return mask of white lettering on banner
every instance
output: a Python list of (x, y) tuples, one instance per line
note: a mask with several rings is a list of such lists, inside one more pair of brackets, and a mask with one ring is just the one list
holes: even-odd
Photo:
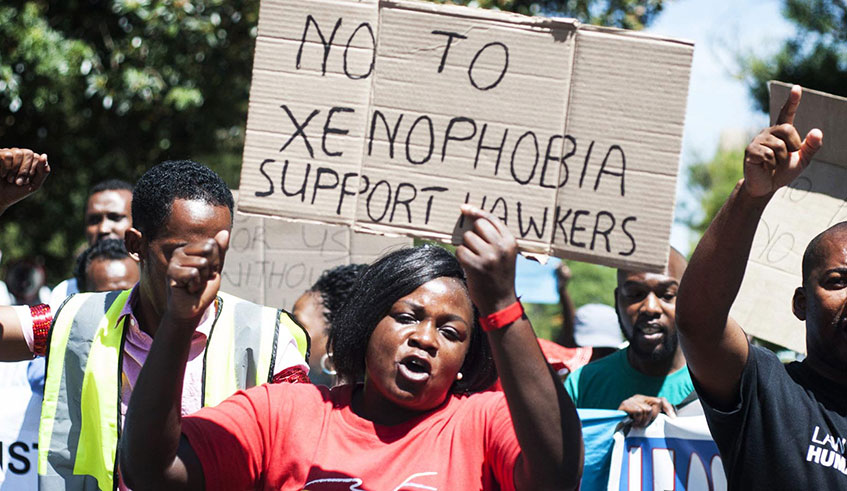
[(688, 463), (688, 477), (685, 489), (688, 491), (710, 491), (708, 484), (709, 483), (708, 474), (704, 465), (704, 462), (696, 455), (692, 454)]
[(666, 448), (653, 448), (653, 491), (663, 491), (671, 489), (675, 489), (676, 473), (674, 462), (674, 451)]
[(629, 471), (628, 475), (629, 491), (640, 491), (642, 488), (643, 477), (642, 479), (642, 451), (641, 447), (631, 447), (628, 452)]
[[(711, 483), (713, 486), (712, 491), (727, 491), (727, 481), (722, 463), (722, 460), (719, 455), (715, 455), (712, 460), (711, 467), (712, 478)], [(707, 480), (706, 484), (708, 484)]]
[(674, 489), (680, 491), (726, 491), (726, 479), (717, 447), (711, 438), (705, 418), (700, 408), (689, 408), (689, 415), (676, 417), (672, 420), (662, 414), (646, 428), (631, 428), (627, 431), (620, 429), (614, 434), (611, 463), (607, 487), (608, 491), (650, 491)]

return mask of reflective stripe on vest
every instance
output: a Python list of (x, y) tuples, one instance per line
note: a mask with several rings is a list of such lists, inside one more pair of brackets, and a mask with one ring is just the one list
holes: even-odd
[[(203, 406), (215, 406), (238, 390), (247, 388), (271, 381), (275, 373), (272, 361), (276, 359), (280, 329), (292, 336), (296, 341), (298, 350), (303, 358), (307, 359), (310, 341), (307, 333), (293, 318), (288, 312), (259, 306), (220, 291), (218, 300), (222, 303), (219, 318), (210, 331), (204, 356), (204, 369), (202, 398)], [(260, 326), (271, 326), (275, 329), (261, 329)], [(257, 356), (254, 349), (257, 345), (260, 351)], [(215, 384), (206, 384), (206, 380), (215, 381)], [(206, 363), (210, 359), (214, 359), (215, 363)], [(241, 327), (236, 333), (235, 325)], [(257, 307), (262, 310), (255, 312)]]
[[(125, 322), (116, 322), (129, 296), (129, 291), (119, 292), (78, 294), (70, 298), (55, 316), (48, 349), (47, 374), (39, 435), (39, 485), (42, 490), (62, 489), (107, 490), (116, 488), (115, 472), (116, 452), (120, 429), (120, 393)], [(219, 307), (208, 338), (203, 363), (204, 406), (214, 404), (236, 391), (269, 381), (273, 374), (272, 362), (276, 352), (280, 322), (293, 323), (285, 312), (257, 305), (223, 293), (218, 297)]]
[(112, 489), (114, 461), (119, 413), (118, 400), (120, 347), (124, 329), (107, 329), (115, 323), (129, 295), (129, 291), (100, 294), (76, 294), (56, 314), (51, 331), (39, 439), (39, 489)]

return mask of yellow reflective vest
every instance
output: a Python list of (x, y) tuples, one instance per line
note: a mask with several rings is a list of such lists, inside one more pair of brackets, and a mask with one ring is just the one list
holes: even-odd
[[(121, 402), (122, 360), (127, 321), (118, 318), (130, 296), (130, 290), (99, 293), (84, 293), (70, 296), (55, 314), (49, 337), (44, 394), (39, 432), (38, 475), (40, 490), (111, 490), (117, 487), (116, 453), (121, 430)], [(309, 337), (287, 312), (258, 305), (224, 293), (219, 293), (216, 313), (203, 356), (202, 406), (216, 405), (234, 392), (271, 381), (278, 347), (284, 348), (293, 336), (304, 359), (308, 357)]]

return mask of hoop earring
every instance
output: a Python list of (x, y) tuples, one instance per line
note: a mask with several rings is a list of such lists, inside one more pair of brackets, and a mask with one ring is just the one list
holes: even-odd
[(321, 356), (320, 362), (321, 368), (323, 373), (327, 375), (334, 376), (338, 373), (333, 369), (331, 365), (331, 355), (328, 353), (326, 353)]

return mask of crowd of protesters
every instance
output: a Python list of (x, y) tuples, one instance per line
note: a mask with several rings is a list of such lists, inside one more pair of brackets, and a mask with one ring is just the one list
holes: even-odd
[[(815, 489), (847, 488), (847, 400), (840, 391), (847, 381), (847, 225), (836, 224), (809, 243), (792, 306), (796, 316), (806, 322), (808, 357), (784, 367), (772, 353), (755, 345), (728, 313), (742, 281), (756, 226), (768, 200), (802, 171), (823, 143), (820, 130), (801, 137), (792, 124), (802, 91), (794, 87), (775, 125), (756, 136), (745, 152), (743, 176), (689, 260), (672, 248), (664, 272), (618, 270), (613, 306), (587, 305), (575, 310), (566, 290), (572, 276), (566, 266), (558, 269), (563, 325), (556, 342), (538, 339), (515, 291), (516, 240), (497, 217), (467, 204), (459, 211), (474, 224), (454, 253), (434, 245), (401, 249), (370, 263), (328, 269), (295, 303), (290, 313), (275, 306), (258, 305), (220, 291), (222, 269), (233, 219), (233, 198), (222, 179), (204, 165), (189, 160), (169, 161), (151, 167), (134, 185), (111, 178), (91, 188), (83, 215), (88, 248), (76, 257), (74, 276), (44, 294), (43, 271), (32, 265), (10, 268), (9, 306), (0, 307), (0, 361), (39, 360), (43, 391), (38, 451), (39, 489), (64, 489), (577, 489), (583, 469), (583, 440), (577, 408), (621, 409), (635, 427), (646, 427), (661, 414), (674, 418), (676, 407), (698, 397), (721, 456), (730, 489), (788, 489), (798, 482)], [(41, 188), (49, 194), (48, 157), (23, 148), (0, 149), (0, 212)]]

